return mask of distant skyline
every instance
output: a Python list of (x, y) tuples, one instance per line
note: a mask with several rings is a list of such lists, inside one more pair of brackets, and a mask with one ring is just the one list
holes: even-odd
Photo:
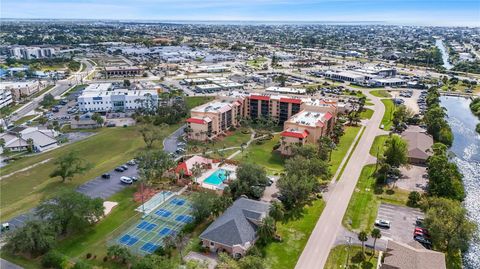
[(474, 0), (316, 0), (171, 0), (41, 0), (0, 0), (0, 18), (37, 19), (103, 19), (122, 20), (209, 21), (303, 21), (354, 22), (367, 21), (391, 24), (444, 26), (473, 26), (480, 27), (480, 0)]

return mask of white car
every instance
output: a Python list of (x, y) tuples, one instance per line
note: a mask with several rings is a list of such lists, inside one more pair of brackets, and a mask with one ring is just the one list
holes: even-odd
[(133, 184), (133, 180), (129, 177), (125, 176), (122, 176), (120, 179), (121, 182), (127, 184)]
[(386, 228), (390, 228), (390, 226), (391, 222), (386, 220), (381, 219), (377, 219), (376, 221), (375, 219), (375, 225), (381, 227)]

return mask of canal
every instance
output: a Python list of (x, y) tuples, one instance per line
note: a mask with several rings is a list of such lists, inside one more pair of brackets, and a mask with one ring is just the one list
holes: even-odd
[(444, 68), (445, 66), (445, 69), (449, 70), (453, 68), (453, 66), (449, 61), (449, 55), (447, 50), (444, 44), (442, 39), (436, 39), (436, 43), (435, 44), (439, 49), (442, 55), (443, 65)]
[[(471, 219), (480, 227), (480, 136), (475, 130), (475, 126), (480, 120), (471, 113), (469, 106), (471, 100), (459, 97), (450, 97), (444, 96), (440, 98), (442, 106), (446, 108), (448, 117), (447, 120), (454, 134), (454, 141), (450, 150), (455, 154), (454, 160), (458, 166), (460, 171), (464, 176), (463, 180), (466, 193), (466, 197), (464, 205), (468, 212)], [(464, 255), (464, 263), (465, 269), (469, 269), (480, 268), (480, 246), (479, 242), (472, 242), (467, 253)], [(476, 233), (480, 235), (480, 230)]]

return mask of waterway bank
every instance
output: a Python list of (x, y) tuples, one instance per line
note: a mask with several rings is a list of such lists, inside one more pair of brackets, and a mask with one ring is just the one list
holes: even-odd
[(442, 55), (443, 65), (444, 68), (448, 70), (452, 69), (454, 67), (449, 61), (449, 55), (447, 49), (444, 44), (442, 39), (436, 39), (436, 40), (435, 44), (440, 51)]
[[(468, 212), (471, 219), (480, 227), (480, 135), (475, 130), (476, 126), (480, 121), (476, 116), (471, 113), (469, 106), (471, 100), (466, 98), (446, 96), (441, 96), (441, 105), (447, 109), (447, 120), (454, 134), (454, 140), (450, 150), (455, 154), (454, 161), (457, 164), (460, 171), (464, 176), (463, 181), (466, 193), (464, 205)], [(464, 256), (464, 263), (465, 269), (469, 269), (480, 268), (480, 242), (471, 242), (469, 250)], [(476, 233), (480, 235), (480, 230)]]

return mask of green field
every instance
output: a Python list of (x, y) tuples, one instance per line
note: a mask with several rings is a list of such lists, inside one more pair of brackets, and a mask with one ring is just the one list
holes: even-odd
[(392, 121), (393, 117), (394, 109), (395, 111), (395, 106), (392, 100), (390, 99), (383, 99), (381, 100), (385, 107), (385, 111), (381, 124), (385, 125), (384, 126), (384, 130), (390, 130), (391, 127), (393, 123)]
[(185, 98), (185, 102), (188, 110), (197, 106), (201, 105), (214, 99), (214, 97), (212, 96), (191, 96)]
[(370, 155), (377, 157), (377, 155), (378, 153), (378, 156), (382, 156), (384, 151), (384, 146), (386, 141), (388, 137), (388, 135), (379, 135), (381, 136), (376, 136), (372, 145), (370, 149)]
[(266, 255), (265, 264), (266, 262), (266, 268), (273, 269), (293, 269), (311, 234), (325, 206), (325, 202), (321, 199), (313, 202), (313, 205), (305, 207), (305, 214), (299, 219), (277, 224), (277, 232), (281, 237), (283, 241), (270, 243), (265, 249)]
[(255, 68), (260, 68), (264, 65), (263, 64), (267, 62), (267, 58), (263, 57), (259, 57), (252, 60), (247, 61), (246, 63), (251, 66)]
[(366, 108), (360, 113), (360, 118), (363, 119), (370, 119), (372, 116), (374, 111), (372, 109)]
[(390, 203), (398, 205), (405, 205), (408, 199), (408, 191), (397, 189), (393, 190), (377, 186), (374, 175), (375, 169), (375, 164), (364, 166), (354, 192), (351, 198), (342, 222), (344, 226), (350, 230), (356, 231), (369, 230), (372, 228), (377, 214), (378, 208), (381, 202)]
[(255, 141), (251, 143), (249, 147), (235, 157), (235, 159), (244, 162), (250, 162), (261, 165), (267, 169), (267, 171), (275, 173), (282, 171), (283, 169), (284, 160), (278, 151), (273, 151), (273, 147), (279, 142), (280, 136), (276, 134), (271, 140), (265, 141), (260, 145)]
[(363, 268), (367, 269), (369, 268), (373, 269), (376, 268), (378, 259), (378, 254), (371, 258), (371, 250), (365, 250), (366, 260), (362, 260), (361, 256), (362, 252), (362, 246), (351, 246), (341, 245), (331, 249), (331, 250), (324, 269), (332, 269), (345, 268), (347, 264), (347, 256), (348, 260), (349, 268)]
[(240, 147), (241, 144), (249, 141), (251, 134), (249, 133), (244, 133), (239, 129), (226, 137), (214, 139), (216, 141), (208, 142), (191, 140), (187, 142), (187, 154), (198, 153), (202, 153), (205, 151), (209, 151), (217, 149), (222, 149), (232, 147)]
[(348, 150), (352, 144), (360, 129), (360, 127), (358, 126), (347, 126), (345, 129), (345, 133), (340, 139), (340, 141), (335, 150), (334, 149), (331, 156), (330, 167), (330, 171), (334, 174), (340, 165)]
[(390, 93), (389, 93), (385, 90), (373, 90), (369, 92), (371, 93), (369, 94), (373, 94), (371, 95), (382, 98), (388, 98), (392, 97)]
[[(49, 159), (51, 160), (32, 169), (17, 173), (0, 181), (0, 201), (2, 210), (1, 219), (3, 221), (19, 214), (25, 212), (34, 207), (45, 197), (53, 194), (59, 191), (62, 187), (73, 188), (97, 176), (110, 170), (134, 157), (145, 145), (135, 126), (127, 128), (114, 128), (102, 129), (95, 135), (75, 143), (67, 145), (45, 153), (21, 159), (10, 164), (2, 168), (2, 174), (6, 175), (18, 170)], [(49, 175), (54, 167), (54, 159), (71, 151), (77, 151), (80, 157), (93, 164), (93, 168), (84, 174), (74, 177), (72, 181), (62, 183), (59, 178), (50, 178)], [(179, 125), (171, 125), (168, 130), (173, 131), (179, 127)], [(156, 147), (161, 147), (163, 141), (158, 141)]]

